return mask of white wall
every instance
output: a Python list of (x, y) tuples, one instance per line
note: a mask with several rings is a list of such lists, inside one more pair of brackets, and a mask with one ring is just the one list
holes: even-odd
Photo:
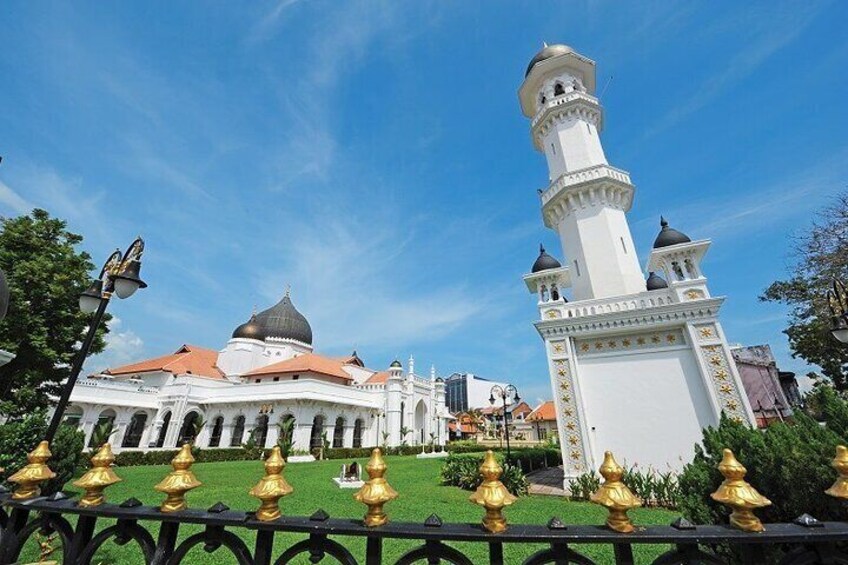
[(612, 451), (619, 462), (644, 466), (650, 465), (661, 471), (667, 470), (669, 465), (678, 470), (693, 457), (693, 445), (701, 441), (703, 427), (717, 424), (693, 353), (688, 348), (621, 355), (580, 358), (578, 362), (581, 390), (592, 457), (596, 463), (602, 462), (604, 451)]

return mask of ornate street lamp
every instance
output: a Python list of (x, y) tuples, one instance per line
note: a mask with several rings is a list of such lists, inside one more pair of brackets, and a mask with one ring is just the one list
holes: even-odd
[(509, 464), (511, 457), (509, 437), (509, 430), (508, 425), (509, 421), (507, 409), (508, 400), (514, 401), (517, 404), (521, 399), (517, 389), (513, 384), (508, 384), (505, 388), (499, 385), (495, 385), (491, 388), (489, 402), (493, 407), (499, 398), (502, 402), (503, 406), (504, 434), (506, 439), (507, 453), (506, 463)]
[(144, 288), (148, 285), (140, 278), (141, 259), (144, 248), (144, 241), (139, 236), (122, 254), (119, 248), (108, 259), (101, 270), (99, 277), (79, 296), (79, 308), (85, 313), (94, 314), (81, 347), (74, 359), (68, 379), (64, 386), (59, 400), (54, 411), (45, 439), (48, 443), (52, 443), (68, 404), (72, 391), (93, 343), (97, 331), (113, 293), (120, 298), (128, 298), (140, 288)]
[(844, 284), (840, 281), (835, 279), (831, 288), (827, 293), (827, 298), (831, 316), (831, 332), (836, 339), (843, 343), (848, 343), (848, 293)]

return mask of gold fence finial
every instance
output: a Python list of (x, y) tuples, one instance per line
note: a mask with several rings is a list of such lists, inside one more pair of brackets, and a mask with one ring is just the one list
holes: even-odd
[(280, 518), (279, 499), (293, 492), (293, 488), (288, 484), (282, 474), (285, 465), (280, 446), (274, 446), (264, 463), (265, 475), (249, 492), (250, 495), (259, 499), (261, 504), (255, 515), (259, 521), (272, 521)]
[(725, 480), (711, 496), (716, 501), (729, 506), (732, 510), (730, 521), (731, 525), (743, 531), (750, 532), (761, 532), (765, 529), (761, 521), (753, 514), (752, 510), (771, 505), (771, 501), (763, 496), (752, 486), (744, 480), (747, 470), (735, 457), (731, 449), (723, 449), (723, 458), (718, 467)]
[(366, 526), (371, 527), (376, 527), (384, 525), (388, 522), (388, 518), (383, 509), (384, 504), (398, 497), (398, 493), (390, 486), (384, 477), (387, 470), (387, 466), (379, 448), (375, 448), (366, 466), (366, 471), (369, 475), (369, 479), (354, 496), (355, 500), (366, 505), (368, 509), (363, 519)]
[(47, 441), (41, 441), (35, 449), (27, 455), (28, 464), (8, 478), (7, 480), (18, 485), (12, 495), (12, 500), (24, 500), (34, 498), (41, 494), (40, 484), (55, 477), (55, 474), (46, 464), (52, 455)]
[(161, 512), (177, 512), (187, 508), (185, 494), (192, 489), (199, 487), (202, 483), (198, 481), (190, 469), (195, 460), (191, 453), (191, 445), (186, 442), (171, 462), (174, 471), (170, 472), (161, 482), (154, 487), (157, 491), (163, 492), (167, 495), (160, 507)]
[(85, 493), (78, 503), (79, 507), (92, 507), (100, 505), (105, 501), (104, 490), (109, 486), (121, 481), (111, 467), (115, 460), (110, 444), (106, 442), (91, 459), (92, 467), (72, 485), (85, 489)]
[(616, 461), (610, 451), (606, 451), (603, 462), (599, 470), (605, 481), (596, 492), (590, 495), (590, 501), (608, 508), (606, 524), (610, 529), (622, 533), (630, 533), (636, 529), (627, 515), (628, 510), (642, 506), (642, 502), (622, 481), (624, 470)]
[(839, 476), (830, 488), (824, 492), (830, 496), (842, 499), (848, 499), (848, 447), (839, 444), (836, 448), (836, 455), (831, 464), (837, 472)]
[(507, 523), (502, 511), (504, 507), (512, 504), (518, 499), (509, 492), (500, 480), (503, 469), (496, 459), (492, 450), (487, 450), (479, 470), (483, 478), (482, 482), (475, 492), (469, 498), (470, 502), (484, 507), (486, 511), (482, 522), (485, 529), (490, 532), (497, 533), (505, 531), (507, 527)]

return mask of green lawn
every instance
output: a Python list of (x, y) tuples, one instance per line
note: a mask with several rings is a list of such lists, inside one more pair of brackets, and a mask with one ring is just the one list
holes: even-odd
[[(419, 460), (413, 457), (387, 457), (389, 483), (399, 492), (399, 498), (386, 506), (390, 520), (422, 523), (431, 513), (436, 513), (446, 522), (480, 522), (483, 510), (468, 502), (469, 492), (453, 487), (439, 486), (438, 476), (442, 460)], [(295, 492), (282, 500), (283, 514), (308, 516), (321, 507), (333, 517), (360, 517), (366, 508), (352, 499), (353, 491), (338, 489), (330, 479), (339, 473), (341, 461), (289, 464), (284, 473)], [(205, 509), (220, 500), (235, 510), (253, 510), (258, 502), (246, 493), (264, 473), (261, 462), (221, 462), (194, 465), (193, 470), (204, 485), (187, 495), (190, 507)], [(606, 513), (605, 509), (586, 503), (569, 502), (556, 497), (530, 495), (522, 498), (505, 511), (509, 523), (545, 524), (553, 515), (567, 523), (580, 524), (602, 524)], [(107, 500), (117, 503), (134, 496), (149, 506), (158, 504), (163, 496), (152, 488), (171, 468), (164, 466), (116, 468), (123, 482), (108, 488)], [(126, 564), (140, 562), (140, 551), (131, 543), (123, 548), (109, 542), (93, 562), (104, 564)], [(675, 513), (654, 509), (638, 509), (630, 514), (638, 525), (667, 524), (675, 517)], [(519, 563), (539, 547), (531, 544), (505, 544), (506, 563)], [(192, 550), (193, 563), (234, 563), (224, 548), (210, 555), (198, 547)], [(403, 540), (385, 540), (384, 545), (384, 560), (391, 563), (416, 543)], [(488, 563), (486, 547), (482, 544), (456, 544), (476, 563)], [(611, 548), (604, 546), (574, 547), (600, 562), (612, 562)], [(364, 539), (336, 537), (337, 541), (349, 548), (360, 563), (364, 563)], [(668, 548), (664, 546), (635, 546), (637, 562), (646, 562)], [(275, 557), (303, 536), (276, 534)], [(254, 542), (254, 533), (246, 530), (237, 532), (252, 549)], [(181, 530), (181, 540), (201, 528), (185, 525)]]

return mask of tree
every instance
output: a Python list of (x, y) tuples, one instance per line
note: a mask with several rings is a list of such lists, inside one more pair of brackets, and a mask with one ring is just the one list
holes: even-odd
[[(49, 395), (56, 395), (61, 382), (69, 376), (71, 362), (87, 329), (90, 317), (78, 309), (79, 294), (87, 287), (90, 280), (89, 274), (94, 268), (89, 255), (77, 249), (84, 238), (67, 230), (65, 222), (40, 209), (35, 209), (30, 215), (0, 219), (0, 266), (6, 273), (11, 291), (8, 316), (0, 323), (0, 348), (12, 351), (16, 356), (11, 362), (0, 368), (0, 413), (15, 419), (49, 404)], [(99, 330), (91, 351), (98, 354), (104, 347), (104, 335), (108, 330), (104, 323)]]
[[(794, 239), (792, 253), (795, 259), (790, 279), (773, 282), (761, 296), (761, 300), (783, 303), (790, 307), (788, 327), (783, 331), (788, 337), (792, 355), (820, 367), (824, 376), (839, 390), (848, 390), (848, 348), (833, 338), (830, 332), (830, 315), (825, 294), (834, 278), (844, 279), (848, 274), (848, 191), (837, 196), (831, 204), (817, 213), (816, 218), (806, 232)], [(818, 374), (812, 373), (811, 378), (820, 378)]]

